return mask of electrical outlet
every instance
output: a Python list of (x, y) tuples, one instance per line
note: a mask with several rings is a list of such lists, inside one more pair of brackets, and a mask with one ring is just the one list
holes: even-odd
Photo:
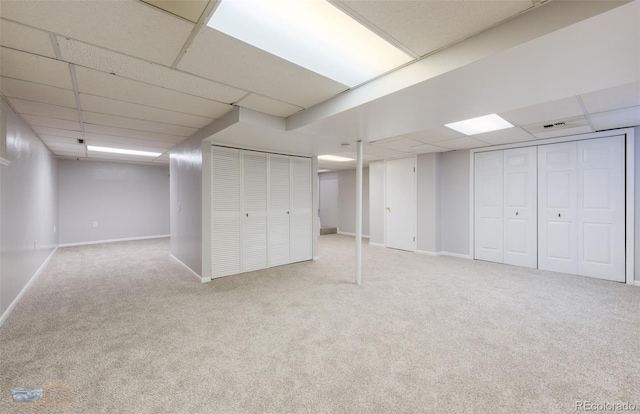
[(97, 221), (93, 221), (92, 226), (94, 228), (98, 227), (98, 223)]

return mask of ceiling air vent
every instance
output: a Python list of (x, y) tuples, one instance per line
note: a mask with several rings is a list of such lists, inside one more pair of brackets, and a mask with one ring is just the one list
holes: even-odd
[(577, 117), (568, 118), (561, 120), (543, 122), (536, 124), (532, 124), (521, 127), (538, 138), (549, 138), (553, 137), (591, 132), (593, 131), (586, 117), (584, 116), (575, 116)]

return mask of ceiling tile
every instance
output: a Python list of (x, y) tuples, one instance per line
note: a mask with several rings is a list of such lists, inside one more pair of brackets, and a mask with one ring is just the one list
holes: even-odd
[(0, 45), (52, 58), (56, 58), (49, 33), (18, 24), (4, 19), (0, 19)]
[(181, 0), (142, 0), (145, 2), (168, 12), (184, 18), (193, 22), (197, 22), (204, 11), (210, 0), (191, 0), (187, 1)]
[(588, 113), (590, 114), (632, 107), (640, 105), (640, 83), (636, 82), (604, 90), (582, 95), (581, 98)]
[[(68, 63), (2, 47), (0, 51), (0, 73), (5, 77), (19, 79), (67, 89), (73, 90), (70, 71)], [(5, 4), (3, 1), (3, 8)]]
[(380, 146), (391, 149), (402, 150), (422, 144), (420, 141), (416, 141), (408, 138), (402, 137), (397, 137), (393, 138), (390, 138), (369, 143), (374, 146)]
[(58, 37), (59, 48), (62, 58), (66, 61), (107, 73), (113, 73), (119, 76), (139, 81), (169, 89), (225, 103), (233, 103), (248, 93), (242, 90), (205, 79), (180, 71), (132, 57), (121, 54), (63, 37)]
[(137, 139), (159, 141), (175, 143), (183, 141), (186, 137), (181, 136), (135, 130), (123, 128), (90, 124), (85, 124), (85, 133), (91, 133), (116, 136), (127, 138), (133, 138)]
[(347, 89), (346, 86), (331, 80), (207, 27), (203, 26), (179, 64), (179, 69), (219, 82), (254, 92), (269, 97), (305, 108), (321, 102)]
[(591, 115), (589, 117), (594, 127), (597, 131), (618, 128), (637, 126), (640, 126), (640, 106), (633, 107), (606, 112), (603, 112)]
[(281, 117), (285, 118), (303, 109), (303, 108), (256, 94), (250, 94), (238, 102), (237, 101), (236, 105), (253, 110)]
[(74, 108), (70, 108), (59, 106), (24, 100), (13, 98), (8, 98), (10, 102), (16, 111), (21, 114), (36, 115), (52, 118), (65, 119), (75, 121), (79, 121), (78, 110)]
[(535, 105), (501, 113), (504, 117), (512, 123), (519, 126), (564, 119), (583, 115), (583, 110), (575, 97)]
[(30, 126), (39, 126), (55, 128), (64, 129), (70, 130), (81, 131), (80, 123), (77, 121), (72, 121), (68, 120), (45, 117), (32, 115), (22, 115), (27, 122)]
[(74, 91), (20, 80), (3, 77), (0, 80), (0, 92), (6, 96), (45, 103), (72, 108), (76, 108), (76, 103)]
[(213, 119), (161, 109), (111, 99), (87, 94), (80, 94), (80, 100), (83, 111), (88, 111), (106, 114), (123, 116), (138, 119), (190, 127), (199, 129), (211, 123)]
[(404, 150), (404, 151), (416, 154), (421, 154), (437, 152), (444, 152), (449, 151), (449, 149), (428, 144), (422, 144), (417, 146), (408, 148)]
[(492, 132), (475, 135), (473, 137), (491, 145), (499, 145), (511, 143), (530, 141), (534, 141), (536, 138), (521, 128), (515, 127)]
[(85, 68), (77, 67), (76, 71), (79, 91), (85, 93), (138, 104), (210, 118), (217, 118), (232, 110), (232, 106), (163, 88)]
[(434, 143), (437, 146), (450, 149), (458, 150), (475, 148), (488, 146), (489, 144), (483, 142), (473, 138), (469, 137), (462, 137)]
[[(527, 125), (523, 126), (522, 128), (532, 134), (537, 134), (541, 133), (561, 131), (566, 129), (589, 125), (589, 120), (583, 115), (570, 118), (564, 118), (563, 120), (553, 121), (547, 121), (535, 124)], [(553, 134), (555, 136), (559, 135)]]
[(35, 126), (31, 128), (40, 136), (46, 135), (47, 136), (54, 136), (74, 138), (74, 139), (83, 138), (82, 132), (70, 130), (46, 127)]
[(77, 145), (77, 138), (65, 137), (46, 135), (40, 134), (39, 136), (42, 141), (47, 145), (50, 143), (52, 144), (61, 143), (72, 144), (76, 143)]
[(419, 141), (427, 144), (444, 140), (462, 137), (465, 136), (461, 133), (446, 127), (442, 126), (443, 127), (436, 127), (418, 131), (411, 133), (404, 134), (404, 136), (413, 140)]
[(83, 122), (86, 124), (93, 124), (118, 127), (144, 131), (184, 136), (185, 137), (190, 135), (197, 131), (197, 129), (167, 124), (136, 119), (97, 113), (83, 110)]
[(86, 144), (101, 143), (107, 143), (113, 145), (127, 144), (142, 147), (149, 147), (169, 149), (175, 146), (176, 143), (156, 140), (147, 140), (128, 137), (124, 137), (109, 135), (85, 133)]
[(384, 147), (370, 144), (363, 145), (363, 153), (379, 157), (388, 157), (396, 155), (403, 155), (404, 153), (399, 151)]
[(551, 130), (532, 134), (538, 139), (543, 139), (559, 137), (594, 132), (590, 125), (586, 125), (569, 128), (560, 129), (556, 130)]
[(490, 1), (401, 1), (347, 0), (342, 2), (377, 27), (416, 53), (421, 56), (468, 37), (533, 6), (532, 0)]
[(64, 36), (79, 40), (102, 47), (170, 66), (177, 56), (195, 25), (136, 1), (125, 0), (115, 2), (111, 1), (55, 1), (51, 2), (31, 1), (7, 1), (2, 4), (3, 17)]

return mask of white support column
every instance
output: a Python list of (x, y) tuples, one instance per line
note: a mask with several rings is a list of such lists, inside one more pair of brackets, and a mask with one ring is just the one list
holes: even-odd
[(355, 254), (356, 258), (356, 284), (361, 285), (362, 251), (362, 185), (363, 163), (363, 157), (362, 140), (357, 140), (357, 155), (356, 178), (356, 222), (355, 226), (356, 250)]

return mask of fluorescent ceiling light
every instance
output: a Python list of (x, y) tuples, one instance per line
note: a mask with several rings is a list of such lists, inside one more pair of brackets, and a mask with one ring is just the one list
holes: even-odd
[(385, 40), (325, 0), (221, 0), (217, 8), (207, 24), (209, 27), (350, 87), (355, 86), (409, 62), (414, 59)]
[(447, 128), (453, 129), (466, 135), (474, 135), (489, 132), (510, 128), (515, 126), (496, 114), (491, 114), (489, 115), (483, 116), (466, 120), (448, 124), (444, 124)]
[(354, 159), (346, 157), (337, 156), (333, 155), (319, 155), (318, 158), (320, 160), (326, 161), (341, 162), (354, 161)]
[(101, 147), (88, 145), (87, 148), (90, 151), (119, 154), (144, 156), (155, 157), (162, 155), (161, 153), (135, 150), (104, 147)]

